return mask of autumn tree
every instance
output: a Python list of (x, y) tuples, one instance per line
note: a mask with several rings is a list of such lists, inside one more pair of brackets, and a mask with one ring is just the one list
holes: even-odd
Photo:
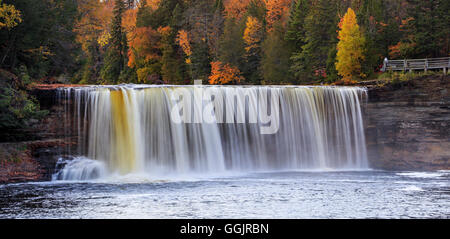
[(279, 22), (282, 24), (284, 24), (289, 11), (291, 2), (293, 0), (264, 0), (267, 10), (266, 16), (267, 26), (269, 31), (272, 30), (275, 23)]
[(5, 28), (10, 29), (18, 25), (22, 20), (21, 16), (21, 12), (14, 7), (14, 5), (5, 4), (0, 0), (0, 29)]
[(227, 18), (232, 18), (239, 19), (243, 16), (244, 16), (247, 10), (247, 6), (248, 6), (251, 0), (223, 0), (224, 9), (225, 15)]
[(237, 67), (231, 66), (230, 64), (219, 62), (221, 61), (217, 61), (215, 62), (211, 62), (211, 74), (209, 77), (209, 84), (221, 84), (219, 85), (228, 84), (237, 84), (244, 80), (244, 79), (241, 75), (241, 73)]
[(356, 14), (350, 7), (347, 12), (341, 20), (339, 24), (340, 31), (338, 36), (339, 42), (337, 46), (336, 67), (338, 73), (342, 78), (344, 82), (348, 82), (358, 77), (365, 77), (361, 72), (361, 63), (364, 58), (363, 54), (365, 43), (365, 39), (357, 23)]
[(188, 32), (184, 30), (180, 30), (178, 33), (176, 40), (179, 45), (183, 51), (186, 57), (186, 62), (187, 64), (191, 64), (191, 60), (190, 57), (192, 54), (192, 50), (190, 41), (189, 37)]
[(254, 17), (249, 16), (247, 19), (246, 26), (244, 33), (243, 38), (246, 44), (245, 48), (247, 52), (251, 52), (253, 50), (260, 47), (259, 46), (259, 45), (262, 39), (262, 24)]
[(259, 76), (258, 72), (261, 58), (261, 45), (263, 38), (263, 27), (257, 18), (250, 16), (247, 19), (246, 26), (243, 37), (245, 44), (245, 61), (246, 63), (244, 69), (246, 78), (251, 82), (255, 83), (259, 83)]
[(161, 56), (160, 51), (161, 47), (161, 36), (159, 32), (155, 30), (150, 27), (138, 27), (134, 38), (130, 40), (130, 45), (128, 53), (128, 66), (136, 70), (138, 78), (138, 82), (145, 83), (149, 83), (152, 81), (149, 79), (159, 79), (158, 75), (160, 75), (161, 69)]
[[(111, 20), (113, 14), (112, 10), (113, 6), (110, 1), (106, 2), (95, 1), (87, 0), (78, 0), (77, 9), (79, 15), (74, 27), (74, 32), (76, 33), (76, 37), (77, 41), (81, 44), (83, 50), (86, 52), (88, 48), (91, 44), (91, 41), (102, 42), (108, 43), (109, 39), (107, 36), (109, 33), (110, 20)], [(103, 39), (99, 38), (103, 37)]]
[(78, 82), (85, 84), (96, 84), (100, 82), (100, 73), (103, 62), (104, 55), (104, 51), (110, 40), (111, 36), (109, 27), (112, 16), (112, 12), (113, 6), (112, 2), (105, 2), (85, 0), (78, 0), (77, 11), (78, 9), (78, 18), (75, 24), (73, 31), (76, 35), (77, 42), (81, 45), (81, 49), (85, 60), (82, 64), (82, 67), (78, 75), (74, 77)]

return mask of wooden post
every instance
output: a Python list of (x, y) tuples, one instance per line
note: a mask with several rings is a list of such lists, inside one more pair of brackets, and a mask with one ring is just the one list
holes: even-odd
[(407, 61), (408, 60), (404, 59), (404, 67), (403, 71), (406, 72), (407, 65)]
[[(410, 66), (409, 70), (410, 74), (412, 72), (412, 68)], [(406, 64), (407, 66), (409, 65), (407, 64)]]
[(426, 74), (428, 67), (428, 61), (426, 57), (425, 62), (425, 67), (424, 70)]

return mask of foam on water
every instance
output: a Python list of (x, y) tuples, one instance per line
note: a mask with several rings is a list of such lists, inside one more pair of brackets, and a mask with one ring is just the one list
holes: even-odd
[(407, 187), (400, 189), (403, 191), (424, 191), (423, 189), (417, 186), (411, 185), (412, 186), (407, 186)]
[(58, 172), (53, 175), (53, 180), (67, 180), (71, 181), (84, 180), (93, 180), (105, 177), (107, 174), (107, 170), (104, 163), (102, 161), (89, 159), (85, 157), (76, 157), (71, 160), (66, 160), (62, 158), (58, 159), (57, 167), (62, 168)]
[(416, 178), (436, 178), (443, 177), (449, 174), (446, 172), (440, 171), (436, 171), (438, 172), (407, 172), (397, 173), (397, 175), (409, 177)]

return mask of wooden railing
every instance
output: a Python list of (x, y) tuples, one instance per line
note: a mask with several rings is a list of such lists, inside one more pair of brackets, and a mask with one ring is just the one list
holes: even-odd
[(432, 69), (443, 69), (444, 74), (447, 74), (447, 72), (450, 67), (450, 57), (444, 57), (440, 58), (416, 59), (393, 60), (389, 60), (385, 58), (381, 71), (385, 72), (386, 71), (405, 71), (422, 70), (426, 71)]

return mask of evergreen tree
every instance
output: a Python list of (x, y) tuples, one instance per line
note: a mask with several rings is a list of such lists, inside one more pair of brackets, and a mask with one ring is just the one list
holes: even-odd
[[(0, 14), (8, 14), (7, 18), (0, 16), (0, 26), (2, 22), (7, 25), (3, 28), (0, 27), (0, 67), (7, 70), (15, 71), (22, 65), (26, 66), (27, 70), (31, 77), (41, 79), (50, 76), (58, 76), (61, 74), (70, 74), (74, 72), (77, 67), (75, 60), (77, 52), (73, 30), (74, 25), (77, 14), (77, 7), (75, 2), (71, 0), (51, 1), (47, 1), (41, 0), (37, 1), (19, 0), (3, 0), (0, 8), (7, 6)], [(20, 24), (16, 18), (12, 16), (12, 9), (16, 9), (15, 14), (20, 11)], [(5, 20), (11, 17), (10, 21)]]
[(126, 35), (122, 26), (122, 19), (125, 8), (124, 2), (121, 0), (116, 0), (114, 8), (114, 15), (111, 26), (111, 37), (110, 41), (106, 55), (103, 68), (101, 72), (101, 77), (105, 83), (118, 83), (120, 77), (123, 70), (125, 69), (127, 57), (127, 44)]
[(408, 11), (407, 28), (406, 26), (407, 35), (405, 42), (410, 44), (407, 50), (407, 56), (413, 58), (448, 56), (450, 40), (450, 26), (449, 22), (450, 2), (447, 0), (431, 0), (427, 1), (417, 0), (407, 0), (409, 6)]
[(153, 10), (151, 8), (148, 4), (147, 0), (140, 0), (142, 1), (137, 11), (136, 18), (136, 27), (140, 27), (149, 26), (152, 19), (151, 20)]
[(305, 20), (304, 26), (305, 34), (305, 43), (302, 48), (301, 52), (293, 54), (291, 58), (292, 64), (291, 71), (299, 82), (309, 82), (312, 80), (324, 80), (326, 76), (326, 63), (329, 55), (330, 49), (334, 48), (337, 41), (336, 35), (338, 18), (337, 15), (337, 6), (335, 1), (321, 0), (315, 0), (312, 5), (310, 10)]
[(246, 51), (244, 56), (245, 60), (244, 69), (243, 67), (244, 76), (248, 81), (253, 83), (258, 84), (260, 80), (260, 76), (258, 72), (259, 70), (261, 58), (261, 45), (263, 38), (263, 29), (262, 25), (257, 18), (249, 16), (246, 23), (246, 27), (243, 38), (246, 44), (245, 51)]
[(161, 0), (157, 9), (151, 13), (151, 15), (147, 21), (148, 22), (143, 22), (144, 26), (150, 26), (156, 29), (160, 26), (167, 26), (171, 24), (173, 18), (172, 18), (174, 11), (178, 4), (178, 9), (179, 7), (180, 9), (183, 4), (183, 0)]
[(182, 75), (180, 66), (181, 62), (176, 58), (174, 47), (175, 39), (175, 35), (173, 30), (169, 27), (165, 27), (160, 30), (162, 36), (161, 43), (162, 41), (161, 73), (164, 82), (173, 84), (182, 82)]
[(360, 22), (361, 30), (364, 34), (366, 41), (366, 45), (364, 53), (364, 61), (362, 62), (361, 69), (364, 74), (368, 76), (372, 75), (377, 69), (383, 60), (388, 54), (389, 39), (391, 36), (387, 35), (386, 27), (387, 25), (385, 2), (378, 0), (361, 0), (359, 7), (358, 5), (357, 18), (359, 24)]
[(287, 83), (291, 81), (289, 71), (289, 57), (290, 53), (287, 45), (284, 39), (284, 32), (281, 26), (277, 22), (274, 26), (273, 30), (268, 33), (268, 35), (263, 44), (263, 56), (261, 64), (261, 68), (262, 74), (264, 80), (264, 84), (270, 84)]
[(98, 79), (99, 73), (101, 69), (97, 63), (101, 61), (101, 55), (97, 41), (90, 41), (87, 51), (86, 61), (83, 66), (81, 80), (78, 82), (81, 84), (96, 84), (98, 83)]
[(243, 57), (245, 53), (245, 44), (242, 36), (244, 31), (245, 25), (245, 20), (237, 22), (232, 18), (226, 18), (224, 25), (224, 30), (220, 40), (219, 47), (219, 60), (223, 63), (227, 63), (232, 66), (237, 67), (241, 70), (245, 62)]
[(258, 0), (251, 0), (247, 7), (247, 11), (246, 15), (249, 16), (251, 16), (257, 18), (262, 24), (264, 27), (266, 24), (266, 14), (267, 10), (265, 5), (262, 1)]
[(301, 52), (301, 48), (305, 43), (305, 31), (304, 26), (306, 17), (308, 14), (310, 6), (310, 0), (297, 0), (292, 6), (289, 20), (285, 37), (286, 40), (293, 52), (297, 53)]
[(206, 42), (201, 42), (199, 43), (193, 43), (192, 46), (191, 64), (192, 74), (192, 78), (195, 80), (200, 79), (206, 81), (203, 83), (206, 83), (211, 71), (211, 59), (208, 46)]

